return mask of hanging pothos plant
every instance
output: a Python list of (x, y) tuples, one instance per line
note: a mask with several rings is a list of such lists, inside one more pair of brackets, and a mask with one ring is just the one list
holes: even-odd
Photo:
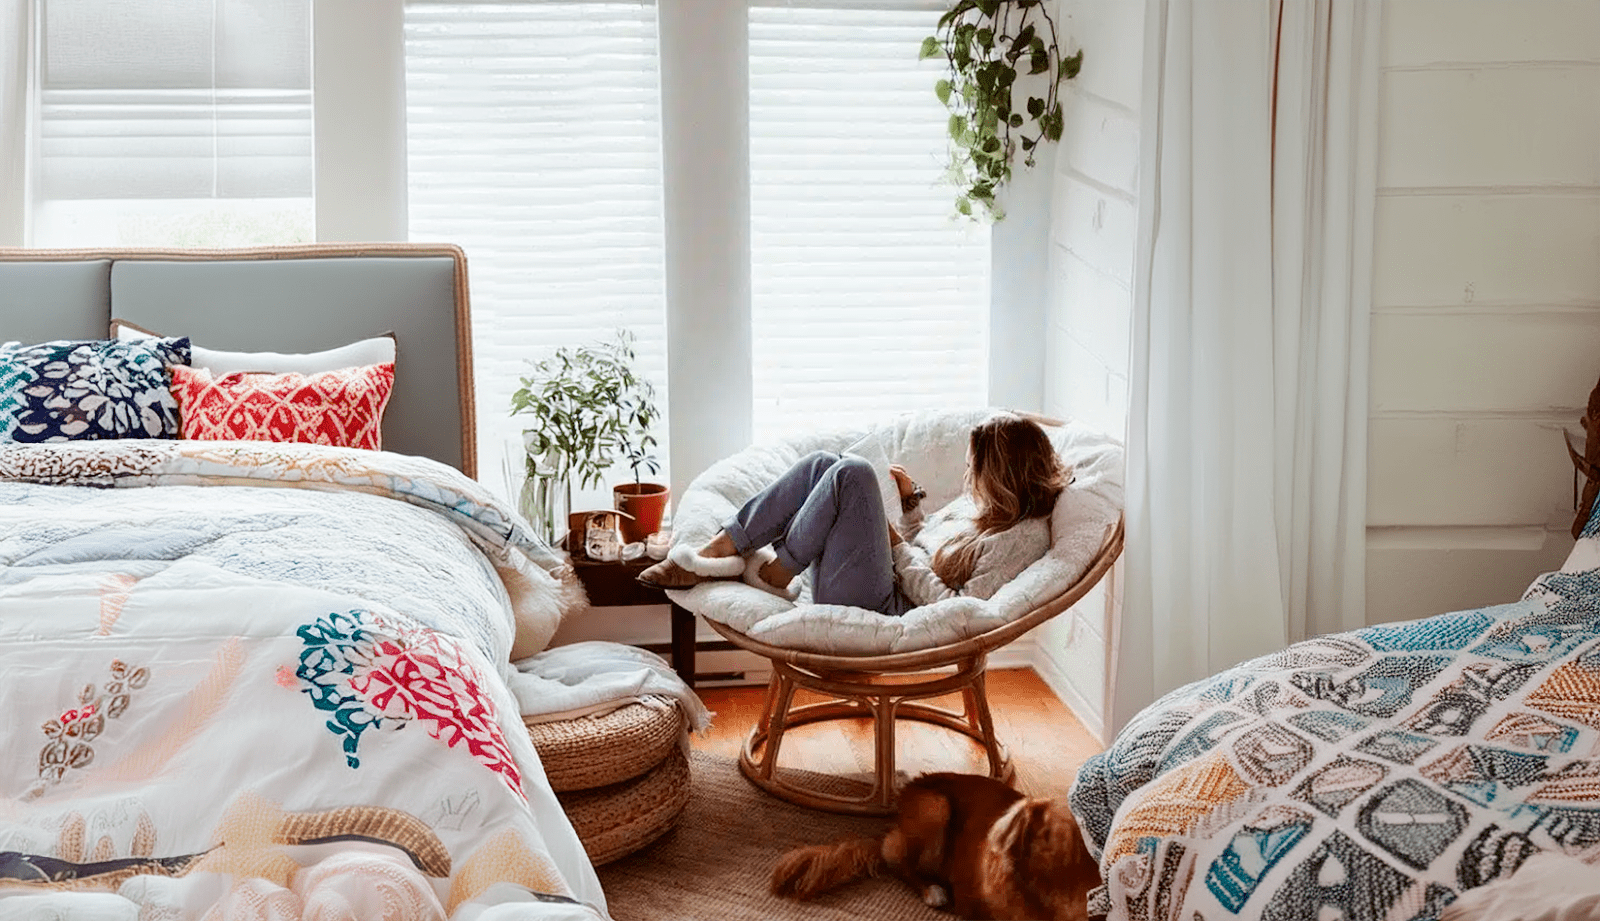
[[(958, 213), (973, 218), (984, 212), (995, 221), (1005, 216), (995, 201), (996, 192), (1010, 179), (1015, 155), (1020, 147), (1026, 166), (1034, 166), (1036, 149), (1042, 142), (1060, 140), (1064, 120), (1057, 90), (1060, 83), (1079, 74), (1083, 51), (1062, 59), (1054, 23), (1048, 11), (1049, 0), (957, 0), (939, 19), (935, 35), (924, 38), (920, 51), (922, 60), (943, 54), (949, 63), (949, 75), (935, 83), (935, 93), (951, 112), (948, 124), (951, 157), (946, 178), (960, 190), (954, 203)], [(1019, 73), (1042, 78), (1024, 82), (1025, 90), (1018, 89)], [(1014, 105), (1017, 95), (1026, 95), (1025, 103)]]

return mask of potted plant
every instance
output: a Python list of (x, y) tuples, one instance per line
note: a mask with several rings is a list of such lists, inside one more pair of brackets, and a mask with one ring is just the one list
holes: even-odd
[(554, 543), (559, 537), (556, 530), (565, 526), (573, 477), (584, 488), (600, 484), (619, 456), (627, 460), (635, 482), (614, 487), (615, 508), (623, 512), (622, 529), (625, 541), (640, 540), (657, 529), (670, 491), (664, 485), (642, 482), (642, 470), (654, 474), (660, 469), (653, 452), (658, 444), (651, 431), (658, 418), (653, 385), (635, 372), (634, 334), (620, 329), (614, 339), (575, 347), (561, 347), (535, 365), (512, 396), (512, 415), (529, 415), (533, 422), (523, 431), (528, 477), (523, 490), (523, 513)]
[(1059, 141), (1065, 121), (1058, 95), (1059, 84), (1078, 75), (1084, 53), (1063, 57), (1046, 0), (955, 0), (937, 22), (936, 34), (923, 39), (919, 58), (946, 57), (948, 74), (935, 83), (935, 93), (950, 112), (947, 128), (951, 155), (945, 178), (959, 189), (954, 205), (958, 213), (974, 219), (985, 213), (995, 221), (1004, 217), (995, 195), (1009, 180), (1019, 146), (1026, 166), (1034, 166), (1036, 149), (1045, 141)]

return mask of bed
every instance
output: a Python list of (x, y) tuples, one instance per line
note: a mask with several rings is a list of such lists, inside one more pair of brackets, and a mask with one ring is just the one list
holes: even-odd
[(1069, 801), (1106, 880), (1096, 906), (1113, 919), (1333, 918), (1431, 921), (1462, 892), (1508, 877), (1538, 854), (1600, 865), (1600, 519), (1591, 517), (1562, 571), (1540, 575), (1517, 602), (1310, 639), (1174, 691), (1137, 715), (1104, 752), (1082, 766)]
[[(107, 356), (159, 354), (180, 338), (185, 359), (205, 347), (302, 354), (392, 332), (393, 343), (368, 447), (205, 438), (105, 437), (46, 442), (0, 440), (0, 710), (5, 714), (0, 821), (0, 917), (147, 919), (451, 918), (466, 921), (607, 917), (598, 879), (542, 771), (508, 686), (511, 659), (546, 646), (560, 619), (583, 600), (564, 560), (475, 482), (465, 259), (456, 247), (394, 244), (200, 252), (0, 252), (0, 342), (106, 339), (113, 317), (158, 335), (138, 345), (95, 346)], [(25, 392), (0, 372), (0, 422)], [(131, 425), (164, 423), (162, 405), (142, 404)], [(0, 368), (49, 376), (14, 362)]]

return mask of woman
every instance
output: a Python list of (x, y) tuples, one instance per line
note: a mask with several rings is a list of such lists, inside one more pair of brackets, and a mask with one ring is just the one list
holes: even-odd
[(688, 587), (710, 578), (737, 578), (792, 599), (788, 586), (795, 576), (812, 567), (812, 601), (821, 604), (851, 605), (897, 617), (912, 608), (959, 594), (986, 599), (1047, 551), (1051, 543), (1049, 517), (1056, 500), (1071, 479), (1039, 424), (1012, 414), (1000, 414), (974, 427), (969, 436), (965, 493), (924, 519), (919, 503), (924, 494), (901, 466), (890, 466), (902, 504), (899, 529), (888, 522), (871, 465), (862, 458), (819, 451), (802, 458), (779, 479), (745, 503), (704, 548), (675, 547), (668, 559), (645, 570), (639, 580), (666, 589)]

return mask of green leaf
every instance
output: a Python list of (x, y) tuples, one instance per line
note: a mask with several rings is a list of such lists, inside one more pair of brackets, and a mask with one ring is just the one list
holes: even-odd
[(1081, 49), (1071, 57), (1061, 59), (1058, 80), (1064, 80), (1076, 77), (1081, 69), (1083, 58), (1083, 52)]
[(948, 79), (941, 79), (935, 83), (935, 93), (941, 103), (948, 106), (950, 100), (952, 85)]
[(976, 7), (978, 0), (958, 0), (946, 13), (941, 16), (937, 25), (942, 28), (952, 23), (961, 16)]
[(942, 49), (937, 37), (931, 36), (924, 38), (919, 49), (918, 59), (921, 60), (937, 56), (941, 53)]
[(1029, 74), (1038, 74), (1047, 72), (1050, 68), (1050, 61), (1048, 53), (1042, 50), (1031, 52)]
[(977, 0), (977, 6), (979, 10), (985, 17), (994, 18), (998, 12), (1001, 0)]
[(953, 140), (958, 140), (967, 133), (967, 121), (964, 116), (957, 114), (952, 114), (949, 118), (947, 126), (947, 133)]
[(1009, 126), (1013, 128), (1020, 127), (1023, 123), (1024, 120), (1022, 115), (1018, 114), (1012, 114), (1008, 121)]
[(972, 204), (970, 199), (965, 196), (958, 196), (955, 202), (956, 210), (963, 215), (968, 216), (972, 216)]
[(1048, 140), (1055, 141), (1060, 139), (1064, 124), (1064, 118), (1061, 105), (1058, 101), (1047, 116), (1040, 119), (1040, 124), (1045, 136)]
[(986, 28), (979, 28), (975, 34), (978, 45), (986, 49), (992, 48), (994, 40), (994, 33), (992, 29)]
[(1036, 119), (1040, 117), (1044, 112), (1045, 102), (1042, 98), (1036, 97), (1030, 97), (1027, 102), (1027, 111), (1030, 116)]
[(1013, 57), (1019, 56), (1023, 51), (1027, 49), (1035, 34), (1035, 30), (1033, 24), (1027, 24), (1013, 41), (1010, 50)]

